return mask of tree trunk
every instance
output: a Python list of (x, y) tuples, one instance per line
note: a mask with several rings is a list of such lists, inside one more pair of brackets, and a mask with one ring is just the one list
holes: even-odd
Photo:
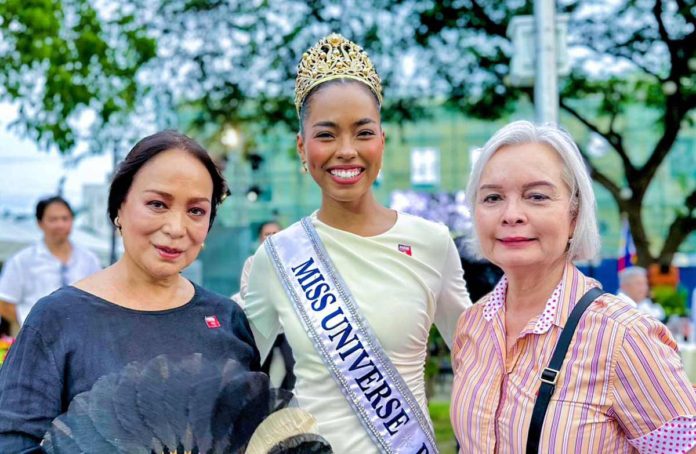
[(627, 200), (617, 200), (620, 210), (626, 213), (632, 236), (635, 244), (638, 262), (637, 264), (647, 268), (650, 264), (655, 262), (655, 258), (650, 253), (649, 243), (642, 218), (642, 200), (638, 199), (635, 196)]
[(696, 189), (686, 199), (683, 211), (677, 215), (670, 227), (658, 259), (659, 264), (670, 265), (674, 256), (682, 242), (692, 233), (696, 230)]

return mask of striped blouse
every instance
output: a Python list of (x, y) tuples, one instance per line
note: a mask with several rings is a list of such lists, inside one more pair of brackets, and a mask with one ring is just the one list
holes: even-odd
[[(673, 339), (663, 324), (639, 312), (617, 297), (605, 295), (590, 305), (580, 321), (559, 375), (555, 391), (548, 408), (540, 439), (540, 453), (684, 453), (696, 445), (696, 392), (687, 379)], [(599, 284), (568, 264), (562, 279), (547, 302), (545, 310), (526, 325), (510, 352), (506, 352), (504, 303), (508, 282), (504, 276), (494, 290), (461, 315), (459, 320), (452, 353), (455, 375), (452, 393), (451, 419), (462, 453), (524, 453), (532, 411), (540, 383), (539, 374), (549, 363), (558, 338), (571, 310), (586, 291)]]

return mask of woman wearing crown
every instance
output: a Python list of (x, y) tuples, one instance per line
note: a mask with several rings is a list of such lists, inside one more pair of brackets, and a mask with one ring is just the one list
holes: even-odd
[(449, 344), (459, 315), (470, 303), (457, 250), (446, 227), (384, 207), (376, 199), (371, 188), (381, 168), (385, 141), (380, 114), (382, 102), (381, 80), (363, 49), (339, 35), (333, 34), (321, 40), (304, 54), (298, 67), (295, 102), (300, 122), (296, 145), (304, 168), (321, 188), (322, 204), (315, 213), (268, 239), (256, 253), (246, 301), (246, 311), (262, 356), (268, 353), (278, 332), (283, 330), (295, 354), (296, 394), (301, 405), (317, 418), (320, 430), (337, 453), (359, 452), (363, 454), (378, 452), (432, 453), (437, 451), (427, 410), (423, 376), (428, 336), (433, 322)]

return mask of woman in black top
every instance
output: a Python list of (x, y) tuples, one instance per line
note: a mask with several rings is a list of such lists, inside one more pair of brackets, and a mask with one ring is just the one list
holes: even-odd
[(192, 139), (173, 131), (164, 131), (143, 139), (133, 148), (120, 166), (111, 184), (108, 209), (110, 218), (123, 237), (124, 254), (115, 264), (71, 286), (59, 290), (39, 301), (33, 309), (0, 371), (0, 453), (38, 452), (40, 442), (55, 417), (65, 412), (75, 396), (89, 390), (100, 377), (121, 372), (129, 364), (144, 364), (158, 356), (165, 355), (173, 361), (199, 353), (209, 362), (237, 361), (243, 370), (259, 370), (259, 359), (247, 321), (241, 309), (224, 297), (205, 290), (181, 276), (180, 271), (194, 261), (201, 249), (226, 189), (224, 180), (205, 150)]

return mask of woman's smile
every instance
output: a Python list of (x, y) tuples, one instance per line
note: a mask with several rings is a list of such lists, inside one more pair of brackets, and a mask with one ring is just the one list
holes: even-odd
[(476, 227), (484, 255), (507, 273), (515, 269), (523, 269), (536, 274), (541, 267), (562, 265), (569, 238), (573, 235), (574, 223), (570, 213), (570, 192), (563, 178), (563, 163), (554, 150), (545, 145), (534, 143), (504, 146), (490, 158), (483, 170), (475, 215)]
[(165, 260), (172, 261), (178, 259), (182, 255), (183, 251), (179, 249), (164, 246), (154, 245), (160, 257)]
[(525, 247), (529, 245), (537, 239), (533, 238), (514, 236), (516, 237), (507, 237), (497, 239), (505, 246), (511, 248), (520, 248)]
[(381, 168), (384, 145), (384, 135), (381, 129), (379, 108), (373, 95), (368, 88), (358, 82), (327, 86), (311, 97), (309, 115), (305, 122), (305, 133), (298, 135), (298, 150), (312, 177), (322, 190), (322, 204), (371, 204), (373, 200), (372, 192), (372, 184), (376, 179)]
[(327, 171), (331, 176), (334, 181), (339, 184), (353, 184), (359, 181), (364, 175), (365, 168), (360, 166), (351, 166), (343, 165), (341, 166), (334, 166), (330, 167)]

